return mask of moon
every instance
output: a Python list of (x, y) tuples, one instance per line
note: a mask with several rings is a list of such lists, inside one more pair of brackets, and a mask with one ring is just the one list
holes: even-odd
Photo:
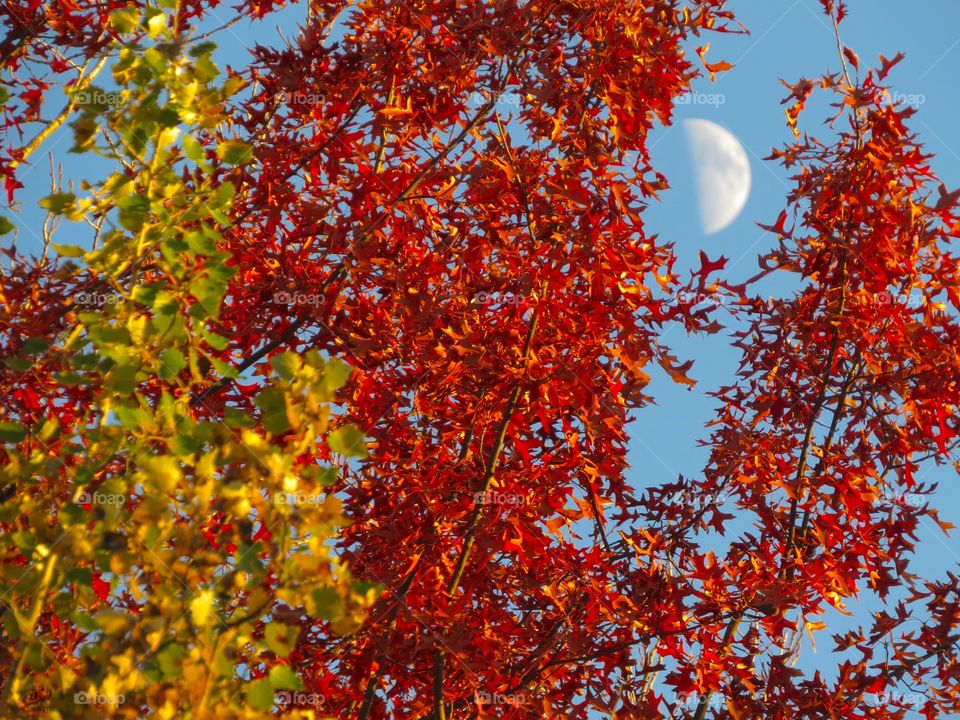
[(705, 234), (713, 234), (722, 230), (735, 220), (745, 205), (750, 192), (751, 182), (751, 171), (746, 151), (734, 135), (725, 128), (713, 122), (701, 119), (687, 119), (683, 123), (696, 181), (701, 225)]

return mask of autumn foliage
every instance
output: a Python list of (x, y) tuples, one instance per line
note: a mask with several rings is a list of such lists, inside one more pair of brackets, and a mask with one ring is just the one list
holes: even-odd
[[(3, 9), (6, 35), (0, 46), (5, 132), (0, 160), (11, 202), (23, 191), (18, 172), (55, 131), (71, 135), (75, 151), (107, 158), (110, 172), (46, 196), (48, 256), (30, 258), (9, 246), (1, 289), (0, 670), (4, 716), (42, 717), (625, 718), (905, 718), (904, 691), (926, 690), (909, 711), (931, 719), (958, 712), (958, 578), (920, 578), (910, 567), (919, 522), (937, 513), (926, 504), (878, 500), (930, 492), (915, 479), (923, 462), (945, 463), (958, 443), (960, 277), (949, 245), (960, 229), (958, 194), (941, 186), (909, 126), (913, 109), (892, 104), (884, 85), (900, 55), (871, 70), (840, 42), (836, 72), (789, 85), (784, 105), (792, 141), (768, 158), (787, 167), (793, 184), (754, 277), (738, 283), (722, 278), (725, 260), (702, 251), (696, 271), (681, 278), (672, 244), (645, 231), (643, 212), (668, 182), (649, 162), (647, 138), (697, 77), (733, 69), (706, 51), (708, 34), (740, 30), (724, 0), (310, 3), (309, 19), (288, 45), (253, 47), (249, 66), (222, 71), (214, 61), (212, 1), (75, 3), (35, 1)], [(692, 387), (694, 371), (662, 339), (673, 325), (704, 334), (730, 329), (743, 356), (737, 377), (716, 393), (718, 412), (704, 439), (711, 457), (702, 474), (640, 492), (625, 479), (629, 422), (649, 404), (651, 366)], [(869, 624), (831, 638), (822, 618), (860, 593), (876, 594), (887, 605)], [(806, 633), (832, 658), (830, 671), (807, 673), (792, 664)], [(806, 128), (804, 106), (815, 92), (835, 103), (833, 123)], [(684, 291), (724, 295), (731, 315), (677, 300)], [(768, 300), (754, 286), (777, 276), (789, 277), (797, 292)], [(264, 16), (285, 3), (246, 1), (233, 14)], [(845, 9), (822, 3), (838, 33)], [(67, 227), (83, 243), (60, 244)]]

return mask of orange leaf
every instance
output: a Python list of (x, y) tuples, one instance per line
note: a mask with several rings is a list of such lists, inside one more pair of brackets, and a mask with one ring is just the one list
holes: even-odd
[(705, 45), (697, 49), (697, 53), (710, 75), (711, 81), (715, 83), (716, 77), (716, 73), (730, 70), (734, 68), (733, 64), (726, 61), (722, 61), (715, 63), (711, 63), (706, 60), (705, 55), (709, 48), (709, 43), (706, 43)]

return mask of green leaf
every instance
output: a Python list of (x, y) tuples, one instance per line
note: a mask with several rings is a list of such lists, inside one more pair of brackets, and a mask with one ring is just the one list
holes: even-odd
[(81, 257), (85, 255), (87, 251), (81, 247), (73, 245), (65, 245), (53, 244), (52, 247), (61, 257)]
[(208, 359), (215, 370), (218, 373), (222, 376), (232, 379), (236, 379), (238, 372), (234, 366), (215, 357), (207, 356)]
[(4, 362), (7, 366), (19, 372), (25, 372), (33, 367), (34, 363), (26, 358), (15, 357), (5, 358)]
[(278, 665), (271, 668), (269, 675), (269, 680), (275, 690), (302, 690), (304, 686), (297, 674), (288, 666), (282, 665)]
[(75, 193), (54, 193), (43, 198), (38, 201), (39, 206), (54, 214), (61, 214), (64, 210), (75, 202), (76, 198)]
[(262, 410), (262, 422), (265, 429), (274, 434), (281, 434), (290, 428), (286, 410), (286, 400), (284, 394), (278, 388), (267, 388), (259, 393), (254, 402)]
[(48, 442), (55, 439), (61, 435), (61, 427), (58, 418), (54, 417), (49, 417), (44, 422), (39, 433), (39, 439), (43, 442)]
[(94, 469), (87, 465), (81, 465), (76, 467), (74, 472), (72, 481), (74, 485), (86, 485), (93, 481), (94, 475)]
[(236, 671), (236, 665), (228, 655), (228, 648), (221, 647), (216, 652), (214, 657), (213, 666), (217, 676), (225, 678), (233, 678)]
[(33, 550), (37, 545), (38, 542), (36, 536), (31, 531), (18, 531), (11, 534), (10, 536), (16, 546), (27, 553), (32, 554)]
[(232, 278), (238, 270), (237, 266), (228, 265), (227, 263), (232, 257), (231, 253), (219, 253), (210, 257), (207, 262), (206, 271), (208, 276), (217, 280), (226, 282)]
[(329, 587), (315, 588), (307, 598), (308, 610), (309, 614), (313, 617), (329, 621), (335, 621), (343, 616), (343, 601), (340, 595), (335, 588)]
[(175, 348), (167, 348), (160, 354), (161, 365), (159, 372), (160, 377), (166, 380), (174, 379), (186, 366), (186, 361), (181, 351)]
[(247, 413), (232, 407), (228, 406), (224, 408), (224, 422), (226, 426), (232, 428), (249, 427), (255, 424), (254, 420)]
[(131, 393), (137, 385), (136, 376), (139, 368), (132, 365), (122, 365), (114, 368), (108, 373), (106, 381), (106, 387), (111, 390), (125, 395)]
[(72, 387), (91, 384), (91, 379), (88, 377), (78, 373), (68, 372), (57, 372), (53, 374), (57, 382), (65, 386)]
[(5, 217), (0, 215), (0, 236), (5, 235), (13, 231), (16, 227)]
[(312, 348), (304, 354), (304, 361), (313, 368), (324, 369), (326, 366), (326, 361), (321, 353), (316, 348)]
[(161, 247), (173, 254), (181, 253), (185, 253), (189, 250), (189, 246), (183, 238), (179, 237), (167, 237), (163, 242)]
[(219, 208), (228, 208), (232, 205), (232, 201), (236, 193), (236, 188), (232, 182), (224, 182), (215, 191), (214, 196), (215, 206)]
[(23, 441), (27, 433), (25, 427), (21, 424), (17, 422), (0, 422), (0, 440), (12, 443), (19, 443)]
[(151, 117), (156, 120), (161, 127), (166, 128), (172, 128), (178, 126), (182, 121), (179, 111), (174, 107), (169, 105), (164, 107), (152, 110)]
[(301, 358), (296, 354), (292, 352), (285, 352), (273, 357), (270, 361), (271, 365), (278, 376), (285, 380), (291, 381), (302, 366)]
[(268, 648), (278, 656), (285, 659), (294, 650), (299, 633), (299, 627), (285, 625), (280, 623), (271, 623), (266, 626), (264, 633), (264, 638)]
[(132, 232), (139, 232), (143, 225), (146, 215), (149, 211), (150, 207), (150, 203), (149, 198), (143, 195), (132, 195), (122, 199), (117, 203), (118, 209), (118, 218), (121, 225), (126, 229)]
[(190, 232), (185, 235), (186, 243), (191, 251), (199, 255), (212, 256), (216, 254), (217, 250), (216, 246), (210, 238), (200, 232)]
[(43, 353), (51, 346), (50, 342), (42, 338), (30, 338), (23, 343), (22, 352), (28, 355), (38, 355)]
[(219, 159), (224, 162), (229, 164), (236, 165), (244, 164), (250, 161), (253, 157), (252, 146), (241, 141), (222, 141), (218, 146), (216, 152)]
[(44, 656), (44, 652), (39, 643), (28, 647), (24, 653), (24, 659), (27, 665), (32, 669), (38, 672), (48, 669), (48, 664)]
[(90, 568), (71, 568), (65, 575), (65, 580), (68, 582), (72, 582), (87, 586), (91, 585), (92, 579), (92, 572)]
[(339, 472), (337, 468), (330, 466), (325, 466), (318, 469), (317, 478), (319, 483), (325, 487), (330, 487), (336, 484), (339, 478)]
[(134, 620), (132, 616), (128, 613), (113, 609), (105, 609), (97, 612), (94, 616), (94, 620), (99, 628), (103, 630), (108, 636), (112, 636), (121, 637), (133, 624)]
[(175, 678), (180, 675), (182, 669), (182, 665), (181, 661), (189, 655), (188, 651), (181, 645), (176, 643), (172, 643), (156, 654), (156, 658), (159, 666), (164, 677), (170, 679)]
[(337, 360), (331, 360), (326, 364), (324, 375), (324, 381), (328, 390), (335, 391), (341, 388), (345, 383), (353, 371), (352, 366)]
[(203, 55), (198, 57), (194, 65), (194, 72), (198, 80), (202, 83), (208, 82), (217, 76), (219, 73), (217, 66), (213, 63), (209, 55)]
[(151, 525), (147, 528), (145, 536), (143, 539), (144, 544), (148, 549), (153, 550), (160, 538), (160, 529), (155, 525)]
[(302, 471), (305, 477), (324, 487), (331, 487), (336, 483), (339, 477), (339, 472), (336, 467), (320, 465), (311, 465), (304, 467)]
[(70, 616), (70, 619), (82, 630), (89, 632), (95, 632), (100, 629), (92, 617), (86, 613), (76, 609)]
[(220, 210), (212, 208), (208, 210), (210, 216), (215, 220), (222, 225), (226, 226), (230, 226), (232, 224), (232, 220), (227, 214)]
[(172, 316), (176, 314), (179, 309), (179, 304), (175, 297), (167, 292), (160, 290), (155, 296), (150, 305), (151, 309), (158, 315), (167, 316)]
[(109, 16), (109, 22), (114, 29), (121, 33), (131, 33), (138, 27), (139, 23), (140, 15), (137, 9), (133, 8), (123, 8), (112, 11)]
[(198, 328), (200, 336), (206, 341), (208, 345), (216, 350), (224, 350), (228, 345), (230, 341), (226, 338), (202, 327)]
[(367, 454), (365, 444), (365, 437), (361, 430), (354, 424), (346, 424), (330, 433), (327, 439), (328, 448), (333, 451), (348, 457), (366, 458)]
[[(144, 62), (158, 75), (162, 75), (170, 66), (171, 58), (154, 47), (149, 47), (143, 51), (141, 56)], [(144, 109), (149, 110), (151, 105), (147, 105)], [(156, 105), (152, 104), (153, 109), (156, 109)]]
[(190, 160), (196, 162), (200, 162), (203, 156), (203, 149), (199, 141), (190, 135), (185, 135), (182, 140), (182, 144), (185, 156)]
[(168, 439), (167, 445), (171, 452), (179, 456), (185, 456), (199, 451), (201, 447), (200, 442), (191, 435), (182, 433), (173, 438)]
[(258, 556), (264, 550), (262, 542), (258, 540), (252, 546), (240, 545), (235, 553), (236, 563), (238, 569), (256, 576), (263, 572), (264, 567)]
[(159, 284), (145, 284), (136, 286), (131, 291), (131, 298), (136, 302), (147, 307), (152, 307), (157, 295), (161, 288)]
[(196, 44), (190, 49), (188, 54), (193, 58), (198, 58), (204, 55), (208, 55), (214, 51), (217, 47), (216, 43), (210, 40)]
[(248, 704), (255, 709), (264, 713), (268, 713), (274, 705), (274, 689), (272, 684), (268, 678), (262, 678), (249, 684), (246, 689), (245, 694)]
[(198, 303), (202, 309), (205, 318), (215, 318), (218, 316), (222, 299), (226, 291), (226, 283), (209, 278), (202, 278), (190, 284), (190, 290), (192, 295), (196, 298)]
[(120, 405), (116, 405), (113, 410), (122, 425), (130, 429), (141, 429), (147, 427), (151, 421), (151, 416), (146, 412), (140, 408), (132, 408)]

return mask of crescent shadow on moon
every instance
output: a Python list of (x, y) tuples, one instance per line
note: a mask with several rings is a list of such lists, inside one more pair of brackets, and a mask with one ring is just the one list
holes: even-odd
[(751, 171), (746, 151), (734, 135), (718, 124), (702, 119), (690, 119), (683, 122), (696, 181), (701, 224), (705, 234), (715, 234), (733, 222), (745, 206), (751, 188)]

